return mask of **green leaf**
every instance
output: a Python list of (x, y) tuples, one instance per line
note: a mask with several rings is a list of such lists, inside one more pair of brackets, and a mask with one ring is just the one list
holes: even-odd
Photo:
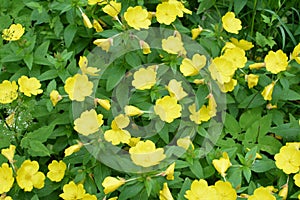
[(234, 0), (234, 10), (235, 14), (239, 14), (242, 9), (244, 8), (247, 3), (247, 0)]
[(271, 169), (277, 168), (276, 167), (275, 162), (273, 160), (265, 158), (261, 159), (263, 160), (256, 159), (251, 168), (251, 170), (258, 173), (262, 173), (270, 170)]
[(258, 141), (258, 145), (261, 150), (264, 151), (265, 151), (271, 154), (272, 155), (274, 155), (279, 152), (279, 150), (282, 146), (282, 144), (275, 138), (271, 136), (263, 136), (265, 137), (260, 137)]
[(114, 66), (109, 69), (106, 71), (110, 71), (107, 73), (111, 74), (108, 78), (106, 86), (107, 91), (111, 91), (112, 89), (116, 87), (116, 86), (121, 80), (125, 74), (125, 69), (121, 67)]
[(186, 200), (186, 198), (184, 196), (187, 190), (189, 190), (192, 182), (191, 181), (189, 178), (186, 178), (184, 182), (181, 187), (181, 189), (178, 195), (177, 199), (180, 200)]
[(44, 42), (39, 46), (37, 47), (34, 53), (34, 57), (45, 57), (48, 51), (48, 49), (50, 44), (50, 40), (48, 40)]
[(49, 70), (41, 74), (38, 78), (40, 81), (51, 80), (57, 78), (55, 77), (59, 77), (58, 76), (57, 70), (53, 69), (55, 70)]
[[(138, 195), (140, 193), (141, 193), (145, 186), (144, 185), (142, 182), (137, 182), (131, 185), (125, 185), (125, 186), (122, 190), (118, 199), (121, 200), (123, 200), (131, 198)], [(147, 196), (147, 193), (146, 194)]]
[(67, 26), (64, 31), (64, 38), (66, 46), (66, 47), (70, 47), (71, 44), (77, 31), (77, 29), (76, 25), (71, 24)]
[(251, 109), (243, 113), (240, 118), (239, 123), (241, 128), (246, 129), (253, 124), (253, 123), (261, 118), (261, 112), (262, 112), (261, 108), (253, 108), (255, 109)]
[(204, 12), (210, 8), (215, 5), (216, 1), (214, 0), (198, 0), (198, 2), (200, 2), (199, 6), (197, 10), (197, 14), (200, 14)]
[(251, 94), (251, 95), (246, 97), (238, 106), (240, 108), (254, 108), (259, 107), (265, 104), (265, 101), (260, 93), (253, 93), (255, 94)]
[(255, 40), (258, 45), (262, 47), (264, 47), (268, 45), (271, 49), (276, 43), (273, 39), (273, 37), (269, 36), (267, 39), (265, 36), (258, 32), (256, 32), (256, 35)]
[(131, 53), (126, 54), (125, 59), (128, 64), (134, 68), (135, 68), (141, 65), (142, 63), (140, 58), (137, 53), (138, 52), (129, 52)]
[(241, 131), (240, 125), (239, 124), (237, 120), (231, 115), (227, 113), (225, 119), (225, 125), (224, 123), (226, 131), (231, 134), (235, 139), (237, 136)]
[(251, 171), (249, 167), (243, 167), (243, 174), (247, 182), (249, 183), (251, 178)]
[(35, 140), (31, 140), (29, 143), (28, 153), (32, 156), (42, 156), (40, 157), (46, 156), (50, 156), (50, 153), (48, 148), (43, 144), (39, 141)]
[(199, 179), (204, 178), (203, 169), (199, 161), (200, 160), (194, 160), (192, 165), (189, 167), (193, 174)]
[(34, 131), (26, 134), (26, 135), (23, 139), (23, 140), (25, 139), (30, 140), (34, 140), (44, 143), (42, 142), (46, 142), (49, 136), (50, 136), (54, 129), (54, 125), (50, 125), (52, 126), (45, 126)]

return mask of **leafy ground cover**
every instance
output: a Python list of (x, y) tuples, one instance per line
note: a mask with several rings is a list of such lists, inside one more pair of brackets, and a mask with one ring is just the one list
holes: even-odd
[(0, 30), (2, 34), (0, 46), (0, 149), (0, 199), (48, 199), (83, 200), (106, 199), (158, 199), (162, 200), (183, 199), (195, 200), (200, 199), (300, 199), (300, 45), (299, 6), (297, 1), (263, 0), (182, 1), (174, 0), (126, 0), (122, 1), (88, 0), (50, 0), (44, 1), (22, 0), (0, 1)]

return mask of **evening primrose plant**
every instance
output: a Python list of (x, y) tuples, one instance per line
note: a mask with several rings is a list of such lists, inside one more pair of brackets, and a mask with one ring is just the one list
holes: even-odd
[(299, 7), (296, 1), (217, 1), (203, 0), (199, 1), (159, 0), (146, 1), (94, 0), (8, 1), (0, 0), (0, 30), (2, 34), (0, 47), (0, 199), (46, 199), (85, 200), (108, 199), (112, 200), (139, 199), (181, 200), (210, 199), (300, 199), (300, 117), (299, 113), (300, 89), (300, 60)]

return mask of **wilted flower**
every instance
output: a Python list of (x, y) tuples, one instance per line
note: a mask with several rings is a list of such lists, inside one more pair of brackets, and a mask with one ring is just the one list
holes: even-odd
[(151, 50), (149, 44), (142, 40), (140, 40), (140, 43), (139, 41), (141, 49), (143, 50), (143, 54), (147, 54), (151, 53)]

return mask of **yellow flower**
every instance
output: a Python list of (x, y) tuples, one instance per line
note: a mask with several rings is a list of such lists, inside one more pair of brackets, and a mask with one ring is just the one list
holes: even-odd
[(248, 84), (248, 87), (251, 88), (252, 88), (258, 84), (259, 76), (260, 75), (250, 74), (248, 75), (246, 75), (245, 78)]
[(159, 194), (160, 192), (159, 196), (159, 200), (173, 200), (172, 194), (171, 193), (168, 187), (167, 183), (165, 183), (163, 184), (163, 188), (164, 189), (160, 190)]
[(168, 167), (164, 173), (166, 175), (166, 179), (169, 180), (174, 180), (174, 176), (175, 162), (173, 163)]
[(106, 110), (110, 110), (111, 107), (110, 102), (109, 100), (105, 99), (96, 99), (97, 103)]
[(140, 30), (141, 28), (148, 29), (151, 24), (151, 22), (148, 18), (148, 11), (140, 6), (137, 6), (133, 7), (129, 7), (125, 13), (124, 12), (124, 17), (128, 25), (132, 27), (137, 30)]
[(107, 199), (109, 200), (117, 200), (119, 198), (117, 197), (113, 197), (111, 198)]
[(251, 43), (253, 42), (249, 42), (243, 39), (239, 40), (238, 40), (235, 38), (230, 38), (231, 41), (235, 46), (240, 48), (246, 51), (249, 50), (255, 46)]
[(288, 193), (288, 184), (284, 184), (281, 188), (283, 188), (279, 191), (278, 195), (283, 198), (282, 199), (282, 200), (286, 200)]
[(180, 104), (177, 104), (177, 99), (174, 97), (168, 96), (166, 96), (160, 99), (157, 99), (156, 104), (155, 102), (154, 110), (157, 115), (159, 115), (160, 119), (163, 121), (170, 123), (174, 121), (174, 119), (178, 118), (181, 116), (181, 112), (182, 108)]
[(0, 199), (1, 200), (14, 200), (9, 196), (2, 196), (1, 194)]
[(224, 93), (233, 91), (235, 86), (237, 85), (237, 80), (236, 80), (232, 78), (231, 80), (230, 78), (230, 81), (223, 84), (221, 84), (217, 82), (218, 85), (221, 91)]
[(64, 154), (65, 152), (65, 157), (70, 155), (74, 153), (79, 151), (83, 145), (80, 141), (79, 143), (71, 146), (66, 149), (65, 148)]
[(270, 103), (269, 102), (266, 106), (266, 108), (269, 110), (278, 108), (277, 107), (277, 105), (273, 105)]
[(93, 21), (93, 27), (96, 31), (97, 32), (102, 32), (103, 30), (103, 29), (99, 22), (95, 19)]
[(123, 114), (120, 114), (113, 119), (115, 120), (113, 120), (111, 125), (112, 129), (121, 129), (125, 128), (129, 125), (130, 121), (130, 119), (128, 118), (129, 117)]
[(300, 42), (294, 49), (290, 57), (291, 60), (295, 59), (298, 64), (300, 64)]
[(57, 90), (52, 90), (50, 94), (50, 99), (52, 103), (53, 107), (54, 105), (55, 107), (58, 102), (59, 101), (63, 98), (62, 97)]
[(20, 168), (18, 169), (16, 179), (18, 184), (21, 189), (24, 189), (24, 191), (28, 191), (28, 192), (32, 191), (33, 187), (39, 189), (43, 188), (44, 186), (45, 175), (41, 172), (37, 171), (39, 170), (39, 165), (37, 161), (35, 161), (25, 160), (22, 164)]
[(17, 93), (18, 87), (15, 81), (9, 82), (11, 81), (4, 80), (0, 85), (0, 103), (3, 104), (7, 104), (13, 102), (18, 96), (18, 91)]
[(274, 74), (278, 74), (279, 72), (284, 71), (287, 69), (288, 63), (288, 58), (286, 54), (281, 50), (279, 50), (275, 52), (273, 51), (269, 51), (269, 52), (266, 56), (264, 60), (264, 61), (266, 65), (266, 69), (272, 73)]
[(125, 184), (126, 180), (121, 178), (120, 179), (113, 177), (107, 176), (109, 177), (107, 177), (103, 180), (102, 185), (104, 188), (104, 193), (107, 194), (112, 192), (116, 190), (121, 186), (124, 184)]
[(191, 121), (193, 121), (197, 124), (202, 124), (200, 123), (205, 122), (209, 120), (210, 118), (215, 116), (217, 111), (216, 110), (217, 105), (216, 104), (214, 97), (211, 95), (209, 95), (208, 98), (209, 98), (208, 105), (204, 105), (197, 111), (196, 112), (196, 107), (195, 103), (189, 106), (188, 108), (190, 112), (191, 113), (189, 117)]
[(95, 195), (93, 195), (87, 194), (83, 186), (83, 184), (76, 184), (72, 181), (63, 186), (63, 193), (62, 193), (59, 195), (62, 199), (67, 200), (95, 200), (97, 199)]
[(171, 36), (170, 35), (167, 39), (163, 39), (162, 42), (162, 49), (171, 54), (175, 54), (184, 55), (186, 54), (186, 51), (183, 46), (183, 43), (179, 37)]
[(231, 33), (238, 34), (239, 30), (241, 30), (242, 29), (241, 22), (239, 19), (235, 18), (235, 14), (232, 12), (227, 12), (222, 18), (222, 23), (223, 27), (227, 32)]
[(254, 194), (250, 196), (249, 196), (248, 200), (263, 200), (261, 199), (266, 200), (276, 200), (276, 199), (267, 188), (262, 187), (258, 187), (260, 188), (255, 189)]
[(295, 186), (296, 184), (299, 188), (300, 186), (300, 172), (296, 174), (295, 174), (293, 178), (295, 182)]
[(80, 68), (82, 72), (82, 74), (86, 74), (88, 75), (95, 76), (99, 75), (96, 73), (100, 71), (101, 70), (94, 67), (88, 67), (88, 59), (84, 56), (80, 56), (79, 63), (78, 63)]
[(12, 188), (14, 181), (13, 172), (12, 170), (7, 163), (3, 163), (0, 168), (0, 194), (2, 194), (8, 192)]
[(194, 149), (194, 146), (189, 136), (183, 138), (179, 138), (177, 141), (177, 144), (178, 146), (183, 148), (187, 150), (187, 148), (188, 150), (191, 145), (192, 149)]
[(194, 40), (199, 36), (203, 29), (201, 26), (196, 27), (198, 28), (193, 28), (191, 31), (192, 36), (192, 40)]
[(85, 111), (81, 113), (80, 117), (75, 120), (74, 123), (74, 130), (83, 135), (87, 136), (96, 132), (99, 131), (99, 127), (103, 124), (103, 116), (104, 115), (100, 114), (97, 115), (96, 111), (93, 109), (89, 110), (91, 111)]
[(201, 85), (205, 84), (205, 79), (194, 79), (193, 83), (197, 85)]
[(173, 4), (176, 6), (177, 10), (177, 16), (179, 17), (183, 17), (183, 13), (189, 14), (193, 14), (191, 13), (193, 12), (185, 8), (182, 2), (177, 0), (168, 0), (168, 3)]
[(275, 160), (276, 167), (283, 170), (283, 172), (287, 174), (296, 173), (299, 171), (300, 163), (300, 150), (295, 148), (292, 146), (284, 146), (279, 150), (281, 151), (274, 156)]
[(225, 173), (227, 170), (231, 165), (230, 159), (229, 158), (227, 152), (223, 152), (223, 156), (222, 157), (218, 159), (214, 159), (212, 162), (212, 163), (216, 170), (220, 173), (222, 177), (225, 177), (226, 175), (226, 173)]
[(90, 5), (101, 4), (99, 5), (104, 4), (105, 4), (108, 2), (101, 0), (88, 0), (88, 4)]
[(120, 129), (112, 129), (105, 131), (104, 136), (105, 140), (112, 143), (113, 145), (117, 145), (121, 143), (129, 143), (129, 141), (131, 137), (130, 133), (126, 130)]
[(47, 176), (51, 181), (60, 182), (63, 178), (65, 174), (66, 166), (66, 165), (63, 161), (59, 161), (59, 162), (55, 160), (54, 160), (48, 165), (49, 173), (48, 171)]
[(194, 54), (192, 60), (188, 59), (189, 58), (184, 58), (181, 65), (180, 66), (180, 70), (183, 74), (185, 76), (192, 76), (197, 75), (199, 74), (201, 69), (206, 66), (206, 60), (207, 60), (205, 56), (203, 55), (198, 54)]
[(13, 160), (15, 152), (16, 146), (14, 145), (10, 145), (9, 148), (3, 149), (1, 150), (1, 154), (5, 157), (7, 158), (10, 163), (13, 163)]
[(91, 28), (93, 28), (93, 26), (90, 20), (85, 13), (82, 12), (81, 14), (82, 14), (83, 21), (85, 26), (90, 29)]
[(126, 115), (129, 116), (138, 116), (144, 113), (143, 111), (136, 107), (131, 105), (126, 105), (124, 109)]
[(15, 122), (15, 112), (12, 112), (5, 120), (5, 121), (9, 127), (13, 127), (13, 126)]
[(121, 10), (121, 3), (117, 3), (116, 1), (109, 1), (109, 3), (105, 6), (104, 6), (102, 10), (104, 10), (102, 11), (114, 18), (117, 17), (118, 13), (119, 14)]
[(249, 69), (253, 70), (254, 69), (259, 69), (265, 67), (265, 63), (253, 63), (255, 64), (250, 64), (249, 67)]
[(272, 95), (275, 84), (274, 80), (271, 84), (267, 85), (261, 93), (265, 101), (266, 100), (272, 100)]
[(162, 148), (156, 148), (154, 143), (152, 141), (148, 140), (144, 141), (139, 141), (135, 147), (131, 147), (129, 150), (129, 154), (130, 154), (132, 160), (136, 165), (144, 167), (148, 167), (153, 166), (158, 164), (166, 157), (164, 153), (164, 149)]
[(231, 79), (234, 74), (236, 69), (231, 61), (227, 60), (225, 57), (221, 56), (222, 57), (217, 57), (212, 60), (212, 62), (208, 68), (210, 72), (213, 79), (218, 81), (221, 84), (227, 83), (232, 80)]
[(20, 39), (24, 33), (25, 32), (25, 28), (20, 24), (13, 24), (8, 28), (10, 29), (4, 29), (2, 33), (2, 37), (4, 40), (11, 41), (15, 41)]
[(112, 47), (113, 43), (113, 39), (111, 38), (108, 38), (104, 39), (97, 39), (93, 41), (93, 44), (97, 45), (99, 47), (104, 51), (108, 52), (110, 48), (111, 45)]
[(219, 198), (219, 199), (226, 200), (236, 200), (237, 198), (237, 194), (234, 188), (232, 188), (232, 186), (230, 182), (217, 181), (215, 184), (214, 188), (215, 188), (218, 194)]
[(141, 68), (137, 71), (135, 72), (133, 76), (134, 80), (133, 79), (132, 84), (136, 89), (140, 90), (151, 89), (156, 83), (156, 72), (153, 68), (149, 67), (147, 68)]
[(72, 77), (69, 77), (66, 81), (64, 87), (65, 90), (71, 100), (82, 101), (84, 101), (86, 97), (91, 95), (93, 91), (92, 92), (93, 87), (93, 83), (89, 81), (87, 75), (86, 75), (77, 74)]
[(179, 82), (174, 79), (172, 79), (171, 81), (170, 79), (168, 86), (165, 87), (168, 89), (168, 90), (171, 97), (175, 97), (178, 101), (182, 99), (187, 96), (187, 93), (183, 90), (182, 85), (180, 80)]
[(31, 95), (35, 95), (40, 94), (44, 91), (41, 88), (40, 90), (41, 85), (39, 80), (33, 77), (34, 78), (27, 78), (29, 77), (22, 75), (18, 80), (19, 88), (20, 92), (25, 93), (23, 94), (29, 97), (31, 97)]
[(129, 146), (132, 147), (136, 146), (136, 145), (140, 140), (142, 138), (138, 137), (131, 137), (128, 143)]
[(142, 40), (140, 40), (139, 43), (140, 43), (140, 47), (143, 51), (143, 54), (147, 54), (151, 53), (151, 50), (149, 44)]
[(179, 14), (177, 8), (175, 4), (172, 4), (168, 2), (162, 2), (162, 3), (157, 5), (156, 10), (156, 16), (157, 20), (160, 24), (164, 24), (169, 25), (176, 20), (177, 15)]
[(194, 180), (191, 185), (191, 189), (186, 191), (186, 192), (184, 196), (186, 198), (189, 200), (214, 200), (218, 199), (218, 194), (215, 188), (211, 186), (208, 186), (208, 184), (206, 180), (202, 179), (198, 180), (200, 181)]
[(245, 51), (242, 49), (238, 47), (234, 47), (236, 48), (226, 49), (224, 54), (223, 55), (226, 59), (232, 62), (236, 70), (238, 68), (243, 68), (245, 65), (247, 61), (247, 57), (245, 55)]

